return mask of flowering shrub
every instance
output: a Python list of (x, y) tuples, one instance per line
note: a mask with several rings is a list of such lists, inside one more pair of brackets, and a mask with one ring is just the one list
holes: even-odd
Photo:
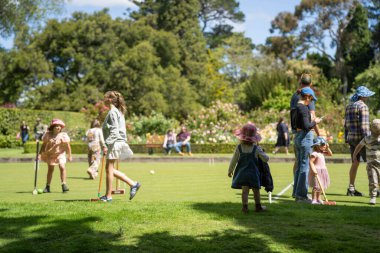
[(104, 120), (108, 112), (109, 108), (109, 107), (106, 106), (103, 101), (98, 101), (95, 105), (90, 104), (86, 107), (81, 109), (80, 112), (84, 113), (87, 120), (91, 122), (92, 120), (97, 119), (102, 123)]
[(201, 144), (208, 143), (231, 143), (236, 142), (236, 138), (233, 133), (244, 124), (248, 122), (247, 118), (242, 113), (239, 109), (238, 106), (230, 103), (224, 103), (220, 101), (216, 101), (208, 108), (204, 108), (190, 116), (184, 123), (191, 132), (192, 142)]

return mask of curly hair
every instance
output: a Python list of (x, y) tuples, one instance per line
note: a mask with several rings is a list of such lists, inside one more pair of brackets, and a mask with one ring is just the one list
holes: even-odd
[(107, 91), (104, 96), (105, 98), (109, 98), (111, 99), (111, 103), (123, 114), (125, 114), (126, 110), (126, 106), (125, 101), (123, 97), (119, 92), (115, 91)]

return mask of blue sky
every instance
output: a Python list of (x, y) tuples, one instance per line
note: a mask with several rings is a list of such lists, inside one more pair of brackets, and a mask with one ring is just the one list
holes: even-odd
[[(250, 37), (255, 45), (265, 43), (266, 38), (270, 35), (269, 31), (270, 23), (279, 12), (284, 11), (294, 11), (294, 8), (301, 0), (238, 0), (240, 3), (240, 9), (245, 13), (245, 22), (242, 24), (238, 24), (235, 26), (235, 30), (241, 32), (245, 32), (246, 36)], [(135, 6), (128, 0), (70, 0), (65, 4), (65, 9), (62, 14), (55, 18), (59, 18), (70, 17), (72, 12), (77, 11), (82, 11), (91, 13), (105, 8), (109, 8), (109, 12), (112, 17), (122, 17), (127, 8), (132, 8)], [(12, 44), (10, 40), (5, 41), (0, 38), (0, 44), (8, 48), (12, 46)]]

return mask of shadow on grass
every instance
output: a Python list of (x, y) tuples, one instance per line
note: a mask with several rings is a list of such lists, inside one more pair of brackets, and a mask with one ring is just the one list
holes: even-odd
[[(125, 252), (128, 248), (112, 244), (121, 238), (122, 234), (118, 233), (96, 231), (89, 225), (92, 223), (101, 222), (101, 219), (97, 217), (89, 217), (78, 219), (63, 219), (53, 220), (48, 216), (29, 216), (13, 218), (0, 217), (0, 239), (2, 242), (1, 252)], [(9, 241), (4, 244), (4, 240)]]
[(70, 176), (72, 177), (67, 177), (67, 179), (72, 179), (85, 180), (89, 180), (94, 181), (94, 180), (88, 177), (78, 177)]
[[(72, 219), (54, 219), (53, 216), (27, 216), (18, 218), (6, 217), (0, 217), (0, 240), (2, 244), (1, 252), (238, 252), (244, 249), (253, 252), (270, 252), (263, 240), (259, 238), (253, 238), (251, 231), (246, 231), (227, 229), (222, 232), (198, 235), (197, 236), (179, 235), (172, 235), (167, 231), (147, 233), (133, 238), (128, 238), (128, 231), (123, 232), (125, 228), (121, 228), (115, 232), (95, 231), (93, 227), (98, 222), (102, 222), (101, 218), (92, 216), (91, 217)], [(126, 245), (125, 240), (134, 241)]]
[(224, 219), (230, 220), (254, 233), (262, 234), (272, 242), (272, 246), (277, 245), (283, 251), (294, 251), (301, 250), (307, 252), (370, 252), (373, 248), (375, 242), (379, 242), (380, 238), (378, 231), (380, 224), (379, 207), (347, 206), (320, 206), (294, 203), (294, 200), (278, 200), (276, 204), (269, 205), (267, 211), (262, 213), (255, 213), (253, 201), (250, 202), (250, 211), (247, 215), (241, 214), (241, 204), (235, 203), (197, 203), (193, 205), (193, 209), (203, 212), (215, 215), (217, 220)]

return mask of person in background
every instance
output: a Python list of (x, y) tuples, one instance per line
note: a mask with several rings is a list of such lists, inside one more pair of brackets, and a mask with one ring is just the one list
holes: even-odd
[(295, 124), (296, 128), (296, 133), (294, 141), (295, 143), (297, 155), (297, 169), (294, 176), (294, 182), (293, 195), (298, 203), (311, 203), (311, 199), (309, 199), (307, 195), (308, 191), (309, 159), (311, 153), (311, 149), (313, 142), (313, 133), (311, 129), (315, 128), (315, 125), (322, 121), (319, 117), (312, 120), (310, 111), (308, 106), (312, 100), (317, 100), (313, 90), (309, 87), (305, 88), (301, 89), (301, 99), (297, 102), (297, 107)]
[(34, 132), (35, 140), (42, 140), (42, 136), (44, 135), (45, 131), (45, 126), (41, 123), (41, 119), (39, 118), (36, 119), (36, 124), (34, 126), (34, 130), (33, 128)]
[(345, 121), (344, 125), (345, 131), (345, 142), (349, 144), (350, 148), (351, 157), (352, 161), (349, 173), (349, 183), (347, 191), (347, 196), (362, 196), (363, 194), (355, 189), (355, 181), (357, 173), (358, 168), (360, 163), (360, 156), (366, 163), (366, 150), (362, 148), (355, 159), (354, 158), (353, 154), (356, 147), (363, 138), (370, 135), (369, 112), (368, 106), (365, 103), (369, 97), (376, 93), (363, 86), (359, 86), (356, 90), (355, 94), (351, 98), (351, 103), (347, 105), (345, 112)]
[(163, 147), (166, 153), (166, 154), (170, 154), (172, 148), (175, 148), (176, 143), (176, 136), (173, 131), (174, 130), (170, 130), (172, 129), (168, 130), (165, 136), (164, 140)]
[[(297, 132), (296, 129), (295, 123), (296, 117), (297, 104), (301, 97), (301, 89), (304, 88), (309, 87), (311, 88), (313, 84), (312, 82), (312, 78), (311, 74), (305, 73), (304, 72), (301, 76), (300, 81), (300, 86), (292, 96), (291, 98), (290, 105), (291, 133), (292, 131), (293, 136), (295, 136)], [(310, 112), (311, 116), (311, 120), (314, 120), (316, 116), (315, 115), (315, 111), (316, 107), (315, 105), (316, 101), (312, 100), (307, 106)], [(294, 147), (295, 161), (293, 167), (293, 174), (294, 174), (298, 166), (297, 165), (297, 151), (294, 143)], [(319, 130), (317, 125), (312, 129), (316, 131), (317, 136), (320, 136)]]
[(288, 127), (284, 122), (284, 118), (282, 117), (281, 116), (276, 126), (277, 134), (277, 141), (275, 145), (275, 149), (273, 152), (273, 154), (277, 153), (279, 151), (280, 147), (284, 147), (285, 149), (286, 154), (288, 155), (288, 149), (290, 141), (289, 138), (289, 134)]
[(192, 156), (191, 150), (191, 146), (190, 142), (191, 136), (190, 132), (188, 132), (186, 126), (182, 126), (181, 129), (180, 133), (177, 134), (177, 144), (174, 146), (176, 151), (179, 155), (184, 156), (184, 154), (181, 150), (182, 146), (186, 146), (186, 151), (190, 157), (191, 156)]
[(29, 139), (29, 127), (24, 120), (23, 122), (22, 120), (22, 124), (20, 126), (20, 133), (23, 146)]
[(371, 135), (364, 137), (356, 147), (353, 154), (353, 158), (354, 162), (358, 162), (359, 153), (363, 147), (366, 147), (367, 162), (367, 166), (366, 166), (369, 183), (369, 192), (370, 200), (369, 204), (374, 205), (376, 204), (376, 197), (378, 196), (380, 177), (380, 119), (374, 119), (370, 127)]
[(95, 179), (97, 177), (98, 173), (98, 168), (100, 163), (101, 155), (101, 150), (103, 150), (106, 148), (103, 136), (102, 129), (100, 128), (100, 124), (99, 120), (95, 119), (96, 120), (93, 120), (91, 124), (91, 128), (86, 132), (86, 137), (88, 145), (88, 160), (89, 168), (87, 169), (87, 173), (88, 173), (91, 179)]

